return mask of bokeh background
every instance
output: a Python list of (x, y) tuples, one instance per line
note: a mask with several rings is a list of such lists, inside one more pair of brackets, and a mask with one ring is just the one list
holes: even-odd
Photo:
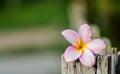
[(96, 26), (100, 29), (100, 34), (102, 37), (106, 37), (110, 39), (113, 47), (117, 47), (119, 50), (120, 46), (120, 28), (120, 0), (0, 0), (0, 74), (61, 74), (61, 54), (63, 54), (67, 46), (70, 45), (63, 37), (61, 34), (62, 31), (69, 28), (77, 30), (80, 24), (84, 23), (88, 23), (92, 26)]

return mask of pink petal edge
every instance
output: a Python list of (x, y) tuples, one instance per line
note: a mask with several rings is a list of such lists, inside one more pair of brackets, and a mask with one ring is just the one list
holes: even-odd
[(95, 58), (92, 52), (88, 49), (86, 49), (84, 53), (79, 57), (80, 62), (86, 66), (90, 67), (94, 66), (95, 62)]
[(89, 42), (91, 39), (91, 30), (89, 25), (87, 24), (84, 24), (80, 25), (78, 32), (79, 35), (82, 41), (83, 40), (85, 42)]
[(100, 53), (104, 48), (105, 50), (106, 44), (103, 40), (99, 39), (94, 39), (89, 42), (87, 44), (88, 49), (90, 49), (93, 53), (97, 54), (98, 53)]
[(62, 34), (65, 38), (65, 39), (71, 43), (71, 44), (76, 45), (76, 40), (77, 42), (79, 38), (77, 32), (76, 32), (72, 30), (64, 30), (62, 33)]
[(76, 47), (74, 46), (69, 46), (66, 50), (64, 54), (65, 61), (68, 62), (73, 61), (79, 58), (82, 52), (80, 52), (76, 51)]

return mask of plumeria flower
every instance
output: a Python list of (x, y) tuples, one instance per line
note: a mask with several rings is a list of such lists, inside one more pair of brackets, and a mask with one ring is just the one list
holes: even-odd
[(86, 66), (91, 67), (95, 64), (95, 58), (94, 54), (98, 54), (99, 53), (104, 49), (105, 49), (106, 45), (104, 41), (100, 39), (92, 39), (91, 41), (91, 31), (90, 26), (86, 24), (81, 24), (83, 25), (80, 25), (78, 32), (78, 33), (72, 30), (64, 30), (62, 33), (62, 34), (65, 38), (65, 39), (71, 43), (72, 45), (67, 47), (66, 51), (65, 49), (64, 57), (66, 62), (69, 62), (77, 60), (79, 57), (80, 62)]

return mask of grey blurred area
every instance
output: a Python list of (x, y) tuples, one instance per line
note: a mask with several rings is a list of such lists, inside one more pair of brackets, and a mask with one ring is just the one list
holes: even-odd
[(30, 55), (24, 56), (8, 57), (0, 58), (0, 74), (60, 74), (60, 59), (55, 55), (51, 53), (51, 54), (49, 53), (44, 54)]

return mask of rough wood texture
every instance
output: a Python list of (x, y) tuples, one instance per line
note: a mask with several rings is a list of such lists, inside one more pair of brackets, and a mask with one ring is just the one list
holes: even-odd
[(116, 69), (117, 57), (117, 48), (112, 48), (111, 51), (111, 58), (112, 56), (111, 63), (112, 61), (111, 66), (111, 74), (115, 74), (116, 73)]
[(96, 67), (97, 72), (94, 74), (109, 74), (108, 69), (109, 71), (111, 67), (109, 67), (108, 61), (110, 64), (111, 60), (111, 56), (98, 56), (97, 59), (97, 69)]
[(66, 63), (62, 54), (62, 60), (61, 58), (62, 62), (62, 74), (95, 74), (95, 70), (96, 71), (94, 67), (93, 68), (87, 67), (83, 65), (79, 62), (78, 61)]
[(111, 71), (112, 73), (111, 68), (111, 64), (112, 58), (109, 54), (109, 56), (107, 55), (103, 56), (99, 55), (97, 58), (96, 63), (96, 67), (87, 67), (83, 65), (78, 61), (77, 61), (66, 63), (64, 59), (63, 54), (61, 59), (62, 61), (62, 74), (112, 74)]
[(109, 54), (105, 55), (106, 54), (102, 55), (101, 54), (97, 56), (96, 61), (96, 65), (95, 66), (90, 68), (91, 67), (87, 67), (82, 64), (78, 61), (71, 62), (67, 63), (65, 62), (63, 54), (61, 57), (62, 70), (62, 74), (119, 74), (117, 73), (116, 72), (116, 68), (117, 60), (116, 62), (117, 58), (117, 49), (116, 48), (112, 48), (111, 51), (112, 52), (108, 55)]

